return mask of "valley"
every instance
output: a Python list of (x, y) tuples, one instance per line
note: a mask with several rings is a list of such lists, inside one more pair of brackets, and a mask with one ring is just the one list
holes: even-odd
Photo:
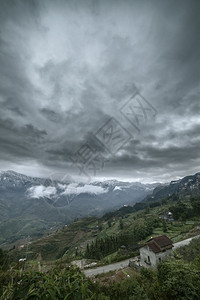
[[(60, 293), (64, 286), (56, 280), (57, 276), (62, 280), (70, 280), (73, 287), (73, 294), (79, 293), (79, 287), (74, 285), (77, 277), (80, 285), (87, 286), (85, 293), (89, 295), (95, 295), (95, 299), (132, 299), (129, 291), (135, 292), (136, 298), (143, 299), (148, 295), (149, 299), (155, 299), (155, 293), (159, 294), (157, 299), (166, 299), (166, 295), (170, 295), (171, 299), (180, 291), (186, 295), (188, 290), (183, 288), (190, 283), (190, 278), (185, 275), (189, 274), (195, 284), (193, 288), (194, 293), (198, 294), (198, 277), (200, 242), (200, 208), (199, 173), (177, 182), (155, 188), (151, 195), (147, 195), (139, 202), (128, 204), (124, 204), (115, 210), (108, 211), (98, 216), (92, 216), (76, 219), (68, 224), (63, 223), (47, 229), (39, 238), (26, 237), (11, 244), (7, 243), (4, 249), (6, 249), (7, 264), (11, 263), (22, 275), (23, 288), (31, 295), (30, 284), (24, 285), (27, 280), (35, 286), (40, 282), (49, 281), (51, 291), (55, 294), (55, 283)], [(142, 268), (139, 272), (133, 265), (138, 262), (140, 249), (149, 239), (167, 234), (174, 244), (173, 257), (157, 265), (158, 270)], [(11, 269), (2, 271), (0, 280), (13, 280)], [(179, 283), (171, 286), (169, 290), (165, 292), (165, 285), (169, 284), (167, 274)], [(182, 286), (174, 270), (184, 273), (184, 283)], [(22, 292), (21, 287), (13, 286), (14, 291)], [(65, 292), (70, 293), (69, 288), (67, 284)], [(9, 289), (4, 289), (4, 297), (5, 293), (9, 293)], [(155, 280), (153, 286), (151, 280)], [(173, 184), (173, 191), (170, 189)]]
[(30, 234), (33, 239), (41, 237), (44, 233), (48, 234), (51, 231), (68, 224), (77, 219), (85, 217), (101, 216), (107, 212), (119, 208), (124, 205), (132, 205), (137, 202), (141, 201), (152, 192), (157, 184), (150, 184), (146, 185), (139, 183), (120, 182), (116, 181), (95, 182), (88, 184), (78, 183), (74, 183), (67, 181), (57, 181), (50, 178), (40, 178), (30, 177), (12, 171), (0, 172), (0, 244), (6, 244), (10, 245), (16, 243), (18, 239), (23, 239)]

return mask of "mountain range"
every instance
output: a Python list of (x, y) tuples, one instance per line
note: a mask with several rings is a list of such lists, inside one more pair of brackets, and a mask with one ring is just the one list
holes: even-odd
[(114, 210), (124, 205), (132, 205), (143, 200), (146, 196), (152, 193), (157, 184), (144, 184), (136, 182), (123, 182), (114, 180), (110, 180), (102, 182), (94, 182), (86, 184), (82, 183), (75, 183), (68, 180), (64, 181), (33, 177), (31, 177), (11, 171), (4, 171), (0, 173), (0, 244), (8, 242), (11, 243), (28, 235), (30, 235), (34, 238), (41, 236), (45, 231), (59, 226), (64, 224), (68, 224), (75, 219), (90, 216), (100, 216), (106, 212)]
[(39, 237), (50, 230), (66, 225), (72, 222), (76, 219), (92, 216), (101, 216), (107, 212), (116, 210), (124, 206), (132, 206), (136, 203), (141, 202), (150, 202), (159, 201), (164, 198), (169, 196), (199, 194), (200, 192), (200, 173), (188, 176), (176, 181), (172, 181), (167, 184), (144, 184), (137, 182), (125, 182), (114, 180), (109, 180), (101, 182), (81, 183), (71, 182), (69, 178), (65, 180), (55, 180), (43, 178), (31, 177), (11, 171), (0, 172), (0, 245), (9, 243), (10, 244), (29, 235), (34, 239)]
[(152, 194), (147, 196), (144, 201), (145, 202), (154, 201), (158, 201), (166, 197), (172, 196), (172, 194), (175, 199), (177, 195), (180, 196), (195, 195), (200, 193), (200, 172), (198, 172), (198, 173), (184, 177), (182, 179), (174, 181), (171, 181), (169, 184), (159, 185), (155, 188)]

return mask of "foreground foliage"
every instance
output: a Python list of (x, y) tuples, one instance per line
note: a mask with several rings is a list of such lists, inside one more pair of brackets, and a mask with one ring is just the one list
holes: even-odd
[[(160, 263), (157, 270), (141, 269), (141, 272), (134, 275), (119, 282), (112, 283), (108, 282), (103, 284), (94, 280), (88, 280), (79, 269), (74, 267), (64, 268), (60, 265), (51, 270), (47, 273), (32, 271), (33, 270), (24, 272), (13, 268), (1, 270), (0, 277), (0, 287), (5, 286), (0, 291), (0, 300), (39, 299), (49, 300), (54, 299), (87, 300), (91, 299), (108, 300), (139, 300), (172, 300), (176, 299), (187, 300), (196, 300), (200, 299), (200, 238), (189, 245), (176, 252), (176, 258)], [(188, 253), (192, 253), (192, 249), (195, 249), (192, 259), (188, 259)]]
[(89, 282), (85, 277), (83, 273), (81, 273), (79, 269), (72, 267), (68, 269), (65, 268), (61, 269), (58, 267), (48, 273), (44, 273), (40, 272), (32, 271), (23, 272), (18, 270), (12, 271), (6, 274), (10, 277), (9, 283), (6, 288), (4, 288), (2, 295), (0, 299), (2, 300), (19, 299), (39, 299), (43, 300), (60, 299), (72, 299), (76, 300), (87, 299), (92, 299), (92, 291), (88, 288)]

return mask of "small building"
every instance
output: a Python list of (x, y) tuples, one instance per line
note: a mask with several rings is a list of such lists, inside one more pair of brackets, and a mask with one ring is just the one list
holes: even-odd
[(125, 245), (121, 245), (120, 248), (120, 249), (125, 250), (126, 250), (126, 246)]
[(169, 212), (163, 215), (160, 215), (159, 218), (162, 219), (163, 219), (170, 222), (174, 221), (174, 220), (173, 216), (171, 212)]
[(155, 237), (146, 242), (144, 246), (140, 248), (140, 265), (144, 267), (151, 268), (155, 268), (159, 262), (160, 262), (172, 253), (173, 244), (171, 240), (165, 235)]
[(120, 248), (121, 255), (122, 254), (128, 253), (128, 250), (126, 246), (125, 245), (121, 245)]

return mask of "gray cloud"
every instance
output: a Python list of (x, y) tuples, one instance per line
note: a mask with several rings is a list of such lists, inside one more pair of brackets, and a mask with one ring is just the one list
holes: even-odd
[[(96, 176), (101, 178), (112, 177), (123, 179), (150, 181), (164, 181), (198, 171), (199, 161), (198, 151), (199, 147), (200, 108), (199, 95), (200, 63), (199, 20), (200, 2), (193, 0), (160, 1), (156, 0), (146, 1), (96, 1), (92, 0), (82, 1), (21, 1), (15, 2), (2, 0), (0, 6), (0, 127), (0, 153), (1, 169), (10, 168), (33, 175), (46, 176), (51, 172), (65, 172), (74, 176), (79, 176), (79, 170), (70, 160), (85, 143), (106, 159), (105, 167), (96, 170)], [(131, 139), (112, 156), (97, 138), (96, 133), (109, 119), (113, 118), (130, 133)], [(137, 89), (158, 112), (156, 118), (152, 118), (149, 113), (145, 122), (141, 112), (138, 120), (140, 128), (139, 133), (120, 112), (120, 108)], [(132, 116), (134, 122), (138, 121)]]

